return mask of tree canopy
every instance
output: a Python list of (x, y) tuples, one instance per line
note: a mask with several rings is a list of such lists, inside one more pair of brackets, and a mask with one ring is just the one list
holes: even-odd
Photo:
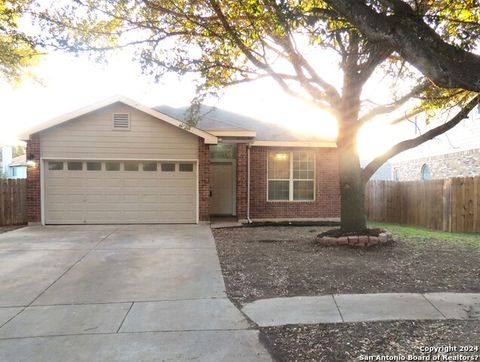
[(36, 62), (38, 54), (37, 47), (38, 45), (33, 37), (27, 36), (24, 32), (19, 29), (19, 21), (21, 17), (28, 13), (32, 4), (32, 0), (0, 0), (0, 76), (12, 83), (17, 83), (29, 66)]
[(336, 11), (343, 16), (371, 40), (384, 41), (394, 48), (403, 58), (415, 66), (439, 86), (449, 88), (461, 88), (473, 91), (480, 92), (480, 56), (471, 52), (477, 47), (480, 34), (480, 5), (478, 0), (381, 0), (374, 1), (350, 0), (324, 0)]

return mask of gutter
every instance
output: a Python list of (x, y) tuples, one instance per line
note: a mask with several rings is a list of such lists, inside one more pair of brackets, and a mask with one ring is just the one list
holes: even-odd
[(249, 143), (247, 147), (247, 213), (246, 218), (247, 216), (247, 221), (250, 225), (253, 222), (250, 218), (250, 177), (251, 179), (250, 172), (250, 157), (251, 143)]

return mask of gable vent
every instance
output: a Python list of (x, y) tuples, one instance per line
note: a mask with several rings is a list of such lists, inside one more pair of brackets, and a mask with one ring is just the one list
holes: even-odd
[(114, 113), (113, 116), (113, 128), (116, 129), (129, 130), (130, 128), (130, 118), (128, 113)]

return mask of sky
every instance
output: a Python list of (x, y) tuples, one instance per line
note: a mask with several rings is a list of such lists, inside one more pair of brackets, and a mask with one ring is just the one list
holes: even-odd
[[(26, 78), (16, 87), (0, 81), (0, 105), (4, 114), (0, 123), (0, 143), (15, 143), (18, 134), (37, 124), (115, 95), (124, 95), (150, 107), (166, 104), (174, 107), (187, 106), (194, 95), (195, 86), (192, 78), (187, 76), (181, 79), (174, 74), (170, 74), (163, 78), (159, 84), (141, 74), (138, 64), (132, 61), (128, 53), (117, 52), (106, 64), (97, 64), (85, 56), (77, 57), (71, 54), (55, 53), (44, 57), (40, 63), (31, 70), (38, 80)], [(266, 79), (252, 83), (240, 85), (227, 89), (219, 99), (209, 99), (206, 103), (224, 109), (272, 122), (277, 122), (296, 130), (332, 137), (336, 135), (336, 122), (330, 115), (284, 93), (274, 81)], [(359, 139), (359, 150), (363, 158), (370, 159), (388, 148), (391, 144), (393, 139), (398, 138), (398, 130), (390, 128), (382, 128), (376, 122), (362, 129)], [(329, 77), (338, 77), (338, 72), (332, 72)], [(370, 91), (375, 92), (375, 86)], [(376, 140), (373, 144), (372, 137)]]

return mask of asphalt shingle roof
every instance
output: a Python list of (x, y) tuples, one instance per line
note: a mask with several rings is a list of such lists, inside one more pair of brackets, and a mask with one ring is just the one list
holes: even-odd
[[(250, 117), (218, 108), (209, 106), (202, 105), (200, 111), (201, 117), (196, 127), (206, 131), (215, 129), (216, 130), (228, 129), (247, 130), (256, 131), (256, 140), (267, 141), (310, 141), (314, 142), (323, 141), (327, 139), (306, 133), (302, 133), (296, 132), (284, 126)], [(185, 118), (185, 112), (188, 107), (175, 108), (167, 105), (162, 105), (153, 108), (156, 110), (183, 122)]]

